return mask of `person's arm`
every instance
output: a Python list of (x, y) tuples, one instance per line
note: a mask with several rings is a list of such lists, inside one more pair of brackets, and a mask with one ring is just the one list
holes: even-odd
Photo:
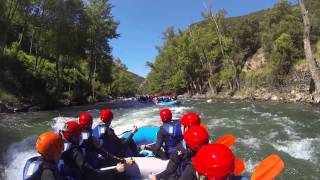
[(105, 158), (107, 160), (112, 162), (110, 163), (124, 163), (125, 165), (126, 161), (126, 160), (113, 155), (107, 151), (102, 148), (98, 140), (92, 137), (94, 139), (92, 139), (95, 150)]
[(157, 140), (155, 144), (150, 147), (146, 146), (146, 149), (149, 150), (153, 151), (154, 152), (158, 152), (160, 149), (163, 143), (164, 139), (164, 133), (161, 127), (157, 134)]
[(122, 145), (128, 145), (132, 139), (134, 134), (132, 133), (130, 133), (129, 137), (125, 139), (121, 139), (115, 134), (113, 129), (109, 129), (107, 134), (105, 135), (107, 135), (109, 140), (118, 147)]
[[(87, 171), (89, 174), (104, 173), (106, 172), (102, 172), (98, 169), (96, 169), (89, 164), (89, 163), (85, 161), (83, 156), (81, 152), (75, 148), (74, 150), (73, 148), (73, 158), (72, 158), (78, 168), (83, 171)], [(110, 169), (112, 170), (108, 170), (108, 173), (113, 174), (117, 172), (115, 169)]]
[(175, 173), (180, 163), (181, 162), (183, 161), (183, 157), (184, 155), (183, 150), (179, 146), (178, 144), (177, 151), (172, 156), (169, 161), (165, 170), (160, 173), (156, 175), (156, 179), (161, 179), (161, 178), (165, 179), (166, 178), (170, 175)]

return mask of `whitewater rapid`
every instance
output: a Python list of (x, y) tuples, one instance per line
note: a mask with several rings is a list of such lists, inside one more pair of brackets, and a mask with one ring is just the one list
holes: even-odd
[[(245, 175), (249, 175), (263, 158), (273, 153), (280, 155), (285, 161), (286, 167), (278, 179), (319, 179), (320, 171), (320, 166), (318, 165), (320, 161), (320, 112), (313, 109), (305, 109), (293, 106), (283, 107), (280, 105), (259, 104), (243, 102), (221, 101), (196, 101), (185, 101), (180, 107), (169, 107), (173, 112), (174, 119), (178, 119), (185, 113), (191, 111), (198, 112), (205, 123), (211, 136), (213, 141), (217, 138), (230, 133), (234, 135), (237, 140), (237, 144), (232, 148), (238, 158), (243, 159), (246, 165), (246, 170)], [(154, 106), (139, 107), (111, 108), (114, 113), (114, 118), (112, 126), (118, 134), (131, 129), (134, 124), (139, 127), (148, 126), (160, 126), (159, 111), (162, 107)], [(4, 157), (4, 178), (7, 180), (13, 180), (22, 179), (22, 173), (24, 165), (27, 159), (37, 155), (34, 149), (34, 146), (37, 134), (26, 137), (21, 141), (13, 143), (8, 147)], [(47, 130), (58, 131), (68, 121), (77, 119), (77, 115), (71, 116), (57, 116), (39, 125), (46, 127), (42, 124), (48, 124), (48, 128), (43, 128), (43, 131)], [(89, 111), (94, 117), (94, 127), (99, 123), (98, 115), (101, 107), (97, 108), (90, 108)], [(22, 121), (18, 128), (31, 128), (27, 126), (39, 126), (38, 122), (34, 124)], [(80, 111), (87, 110), (83, 106)]]
[[(161, 122), (159, 120), (159, 113), (160, 107), (153, 106), (148, 108), (138, 109), (126, 109), (114, 110), (114, 119), (111, 124), (117, 134), (120, 134), (125, 131), (131, 129), (135, 125), (139, 127), (148, 126), (160, 126)], [(22, 179), (22, 176), (24, 164), (28, 159), (38, 155), (34, 149), (35, 142), (37, 137), (35, 134), (31, 136), (27, 137), (21, 141), (10, 145), (6, 155), (7, 158), (5, 160), (7, 164), (5, 168), (5, 180), (15, 180)], [(51, 130), (56, 132), (64, 126), (65, 122), (75, 120), (78, 118), (76, 117), (54, 117), (51, 122)], [(186, 107), (172, 107), (173, 117), (175, 119), (179, 119), (183, 113), (192, 108)], [(100, 123), (98, 116), (99, 110), (95, 109), (88, 111), (93, 115), (94, 119), (93, 127)]]

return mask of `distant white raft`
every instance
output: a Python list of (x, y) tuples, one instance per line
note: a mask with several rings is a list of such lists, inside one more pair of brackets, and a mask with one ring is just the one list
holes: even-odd
[(162, 160), (157, 158), (151, 157), (133, 157), (133, 158), (135, 162), (133, 165), (130, 165), (126, 166), (125, 173), (132, 179), (147, 179), (149, 174), (151, 173), (151, 172), (156, 174), (161, 172), (166, 169), (167, 163), (168, 165), (168, 160)]

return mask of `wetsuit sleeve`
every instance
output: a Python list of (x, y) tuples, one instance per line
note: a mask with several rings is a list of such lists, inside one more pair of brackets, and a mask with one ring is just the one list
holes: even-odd
[(169, 177), (171, 175), (175, 173), (178, 167), (180, 162), (182, 161), (183, 157), (183, 153), (181, 153), (182, 151), (177, 150), (175, 154), (172, 155), (167, 165), (166, 169), (157, 175), (156, 176), (157, 179), (165, 179)]
[(41, 178), (39, 179), (44, 180), (57, 180), (57, 179), (53, 171), (49, 169), (44, 169), (41, 174)]
[(120, 147), (118, 146), (124, 145), (128, 145), (132, 139), (134, 134), (132, 133), (130, 133), (129, 137), (125, 139), (121, 139), (115, 134), (113, 129), (109, 129), (108, 134), (108, 136), (111, 142), (117, 146)]
[(94, 138), (93, 139), (93, 143), (94, 147), (98, 153), (102, 155), (104, 158), (112, 163), (126, 163), (125, 159), (123, 159), (113, 155), (107, 151), (102, 148), (98, 140)]
[(161, 127), (157, 134), (157, 138), (156, 145), (155, 143), (152, 147), (151, 145), (151, 148), (147, 148), (145, 149), (150, 150), (154, 152), (158, 152), (160, 149), (163, 143), (164, 139), (164, 133)]
[(75, 148), (73, 151), (73, 160), (78, 168), (82, 170), (87, 172), (93, 176), (98, 173), (99, 174), (106, 173), (115, 174), (116, 172), (116, 170), (114, 169), (106, 171), (103, 172), (97, 169), (96, 169), (89, 164), (89, 163), (85, 161), (83, 155)]
[(187, 165), (181, 176), (180, 175), (179, 180), (198, 180), (196, 173), (192, 165), (190, 164), (191, 165)]

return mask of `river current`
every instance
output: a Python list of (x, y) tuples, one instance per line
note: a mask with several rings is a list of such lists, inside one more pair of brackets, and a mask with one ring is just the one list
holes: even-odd
[[(188, 100), (184, 100), (180, 106), (168, 107), (172, 110), (174, 118), (179, 119), (185, 112), (194, 111), (199, 113), (202, 120), (206, 125), (213, 141), (219, 137), (231, 133), (236, 137), (237, 143), (232, 148), (238, 158), (243, 159), (246, 165), (246, 170), (245, 175), (249, 175), (259, 163), (259, 162), (272, 153), (278, 154), (285, 162), (285, 168), (277, 179), (289, 180), (298, 179), (316, 180), (320, 178), (320, 109), (317, 107), (313, 107), (297, 104), (282, 104), (255, 102)], [(34, 112), (10, 114), (0, 114), (0, 179), (13, 180), (17, 180), (22, 179), (22, 171), (26, 160), (37, 154), (34, 149), (36, 136), (47, 130), (58, 130), (67, 120), (75, 120), (79, 114), (84, 111), (89, 111), (94, 117), (95, 125), (99, 122), (98, 117), (99, 111), (104, 108), (110, 108), (114, 113), (114, 119), (112, 124), (117, 134), (130, 129), (134, 125), (140, 127), (149, 125), (158, 126), (162, 123), (159, 118), (159, 111), (161, 107), (150, 104), (143, 104), (133, 101), (115, 101), (106, 103), (99, 103), (92, 105), (66, 108), (53, 111)]]

